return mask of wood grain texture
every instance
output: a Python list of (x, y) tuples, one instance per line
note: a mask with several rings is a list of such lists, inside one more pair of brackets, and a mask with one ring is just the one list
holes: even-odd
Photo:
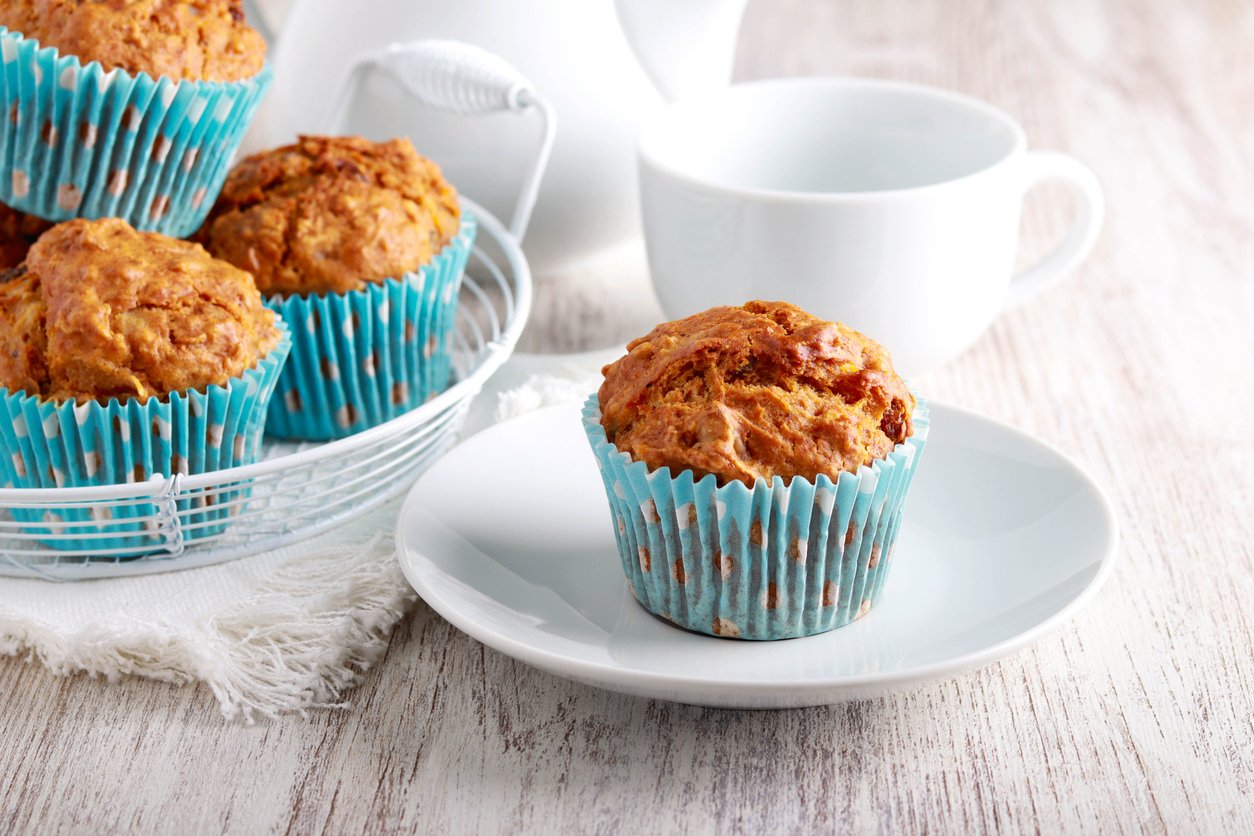
[[(1015, 424), (1076, 456), (1109, 488), (1123, 526), (1122, 562), (1097, 600), (1064, 631), (996, 665), (901, 696), (827, 708), (771, 713), (715, 711), (613, 695), (542, 674), (476, 644), (421, 605), (357, 693), (354, 709), (244, 727), (222, 724), (208, 692), (148, 682), (58, 678), (19, 660), (0, 661), (0, 832), (173, 831), (279, 832), (354, 831), (617, 832), (1254, 832), (1254, 551), (1250, 546), (1254, 448), (1247, 422), (1254, 406), (1254, 5), (1242, 2), (1056, 2), (756, 0), (745, 19), (739, 76), (819, 73), (873, 75), (942, 84), (988, 99), (1023, 120), (1034, 147), (1064, 149), (1092, 165), (1104, 183), (1110, 209), (1102, 241), (1076, 277), (1024, 308), (1008, 314), (963, 358), (919, 381), (931, 395)], [(1045, 250), (1065, 226), (1069, 209), (1058, 193), (1042, 189), (1024, 216), (1025, 258)], [(564, 331), (532, 331), (532, 345), (569, 345), (581, 336), (569, 319)]]

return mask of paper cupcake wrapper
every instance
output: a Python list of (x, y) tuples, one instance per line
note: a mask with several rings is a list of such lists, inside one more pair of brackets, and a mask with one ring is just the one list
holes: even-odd
[(0, 135), (0, 202), (55, 222), (72, 218), (121, 217), (137, 228), (185, 238), (201, 225), (220, 191), (234, 154), (273, 76), (268, 65), (257, 76), (237, 82), (182, 81), (116, 70), (105, 71), (97, 61), (88, 64), (0, 26), (0, 119), (7, 120)]
[[(196, 474), (252, 463), (257, 457), (268, 403), (291, 345), (287, 327), (281, 322), (282, 341), (250, 370), (220, 386), (209, 386), (202, 392), (173, 393), (165, 400), (58, 403), (0, 389), (0, 445), (0, 484), (18, 488), (60, 488), (135, 483), (176, 474)], [(66, 507), (10, 510), (14, 517), (49, 546), (63, 550), (129, 550), (140, 553), (157, 548), (179, 549), (180, 544), (222, 532), (226, 518), (239, 511), (231, 502), (248, 496), (247, 485), (238, 489), (175, 503), (183, 525), (162, 527), (147, 519), (158, 513), (157, 502), (116, 503), (107, 508)]]
[(269, 410), (267, 432), (274, 437), (304, 440), (330, 440), (354, 434), (397, 417), (428, 401), (447, 387), (451, 374), (451, 350), (459, 289), (478, 225), (472, 215), (464, 211), (458, 233), (432, 260), (417, 271), (344, 294), (270, 299), (265, 303), (292, 325), (294, 347)]
[(646, 609), (684, 628), (713, 635), (759, 640), (801, 637), (845, 626), (868, 612), (880, 595), (900, 529), (902, 508), (928, 435), (928, 407), (921, 399), (914, 412), (914, 434), (885, 457), (854, 473), (841, 473), (835, 481), (822, 474), (814, 483), (797, 476), (787, 486), (780, 476), (749, 487), (736, 480), (720, 488), (713, 474), (696, 481), (690, 469), (673, 475), (669, 468), (653, 470), (606, 440), (596, 393), (584, 404), (583, 424), (599, 466), (611, 508), (618, 551), (634, 595)]

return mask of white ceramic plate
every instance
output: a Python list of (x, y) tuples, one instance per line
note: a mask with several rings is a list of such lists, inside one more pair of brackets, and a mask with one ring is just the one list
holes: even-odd
[(1117, 528), (1109, 503), (1093, 480), (1061, 453), (1009, 427), (958, 409), (932, 404), (932, 433), (905, 512), (903, 532), (882, 598), (866, 617), (845, 628), (809, 638), (763, 643), (737, 641), (689, 633), (650, 615), (633, 599), (620, 568), (603, 489), (581, 426), (578, 405), (542, 409), (474, 435), (431, 468), (411, 491), (397, 524), (398, 551), (404, 572), (421, 597), (454, 625), (492, 648), (552, 673), (601, 687), (638, 695), (718, 707), (779, 708), (824, 704), (874, 695), (977, 667), (1027, 645), (1061, 624), (1093, 596), (1110, 572), (1116, 554)]

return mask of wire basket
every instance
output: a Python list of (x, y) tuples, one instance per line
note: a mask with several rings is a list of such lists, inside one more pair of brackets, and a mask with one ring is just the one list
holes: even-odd
[(197, 475), (157, 475), (142, 483), (57, 489), (0, 489), (0, 575), (69, 580), (136, 575), (209, 565), (277, 548), (328, 531), (401, 493), (456, 440), (471, 400), (513, 351), (531, 308), (531, 275), (520, 246), (554, 142), (556, 120), (551, 106), (519, 72), (498, 56), (461, 42), (428, 40), (394, 44), (359, 57), (333, 100), (324, 128), (334, 134), (360, 87), (371, 74), (385, 75), (423, 106), (469, 117), (494, 113), (538, 114), (543, 131), (534, 157), (522, 183), (509, 229), (475, 202), (462, 198), (480, 225), (459, 296), (452, 353), (453, 385), (428, 403), (402, 416), (353, 436), (324, 444), (267, 442), (256, 464)]
[[(486, 380), (511, 354), (527, 318), (531, 302), (531, 275), (515, 237), (484, 209), (465, 201), (480, 223), (480, 237), (472, 253), (459, 297), (453, 350), (454, 384), (428, 403), (396, 419), (353, 436), (325, 444), (268, 442), (258, 463), (205, 474), (158, 476), (138, 484), (56, 489), (0, 489), (0, 575), (66, 580), (144, 574), (213, 564), (279, 547), (325, 532), (381, 504), (405, 490), (425, 468), (454, 443), (470, 403)], [(101, 539), (101, 520), (125, 519), (125, 523), (109, 523), (107, 538), (118, 546), (101, 551), (66, 547)], [(46, 520), (41, 526), (32, 525), (31, 518)]]

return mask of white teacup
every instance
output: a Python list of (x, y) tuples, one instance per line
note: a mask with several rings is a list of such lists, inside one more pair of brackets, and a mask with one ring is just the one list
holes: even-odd
[[(711, 96), (672, 104), (644, 129), (639, 146), (643, 216), (652, 280), (667, 316), (681, 317), (718, 304), (739, 304), (753, 298), (788, 300), (824, 318), (843, 321), (888, 346), (899, 369), (913, 374), (946, 362), (974, 342), (1001, 310), (1030, 298), (1070, 273), (1092, 248), (1101, 225), (1103, 196), (1093, 172), (1069, 156), (1028, 150), (1023, 128), (1007, 114), (975, 99), (925, 86), (862, 79), (796, 78), (741, 84)], [(1029, 188), (1049, 179), (1068, 183), (1076, 195), (1077, 216), (1061, 245), (1035, 265), (1012, 277), (1022, 199)]]

